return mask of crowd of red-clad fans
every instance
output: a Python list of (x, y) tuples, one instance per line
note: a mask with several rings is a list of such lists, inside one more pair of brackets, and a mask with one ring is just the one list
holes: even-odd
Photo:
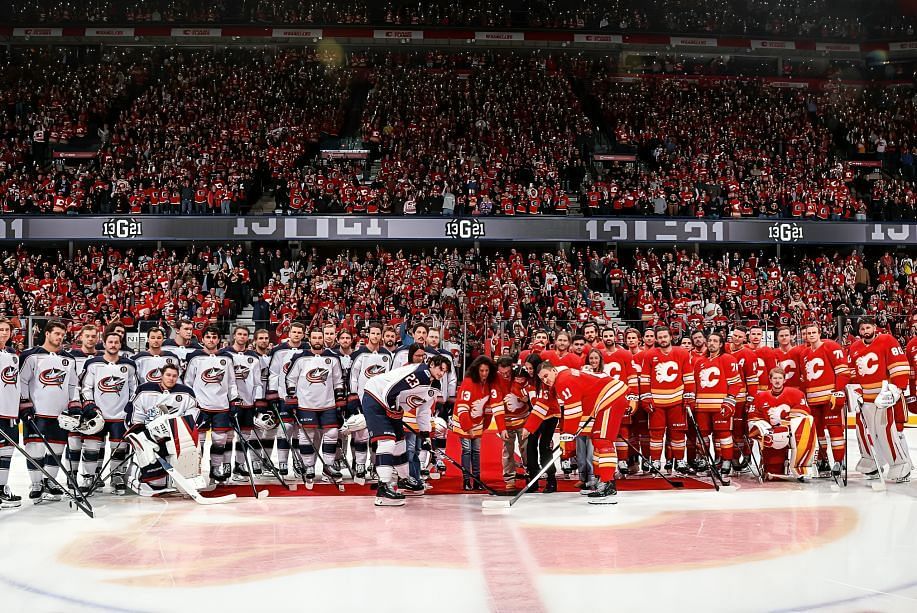
[(611, 29), (617, 31), (635, 31), (750, 34), (823, 38), (844, 38), (883, 37), (913, 34), (915, 21), (904, 15), (895, 0), (881, 0), (866, 7), (856, 0), (596, 0), (590, 2), (551, 0), (430, 0), (423, 2), (400, 0), (243, 0), (239, 1), (147, 0), (125, 3), (109, 0), (11, 0), (10, 17), (16, 21), (50, 23), (239, 23), (347, 24)]
[[(729, 324), (760, 322), (769, 329), (816, 320), (835, 337), (848, 334), (857, 318), (867, 313), (879, 316), (879, 325), (903, 337), (916, 321), (917, 264), (906, 253), (799, 251), (782, 259), (759, 252), (714, 252), (699, 254), (676, 250), (594, 251), (588, 247), (554, 252), (537, 251), (419, 248), (411, 252), (378, 247), (364, 251), (304, 251), (296, 254), (271, 246), (254, 246), (251, 251), (239, 246), (164, 248), (78, 247), (71, 258), (58, 251), (40, 251), (23, 246), (0, 253), (0, 314), (14, 319), (15, 342), (27, 343), (29, 315), (38, 323), (51, 316), (69, 322), (71, 336), (85, 323), (121, 320), (129, 330), (189, 317), (199, 334), (210, 322), (226, 326), (250, 304), (256, 327), (267, 327), (281, 339), (295, 319), (314, 324), (328, 322), (360, 334), (371, 320), (395, 327), (420, 321), (443, 329), (443, 341), (466, 345), (469, 357), (484, 351), (497, 353), (524, 348), (536, 329), (558, 330), (578, 328), (589, 322), (612, 326), (622, 333), (627, 326), (642, 328), (662, 321), (682, 333)], [(608, 317), (612, 307), (620, 311), (618, 319)]]
[[(565, 53), (456, 51), (340, 53), (330, 49), (131, 50), (75, 48), (61, 52), (30, 48), (11, 51), (0, 77), (0, 110), (5, 127), (0, 138), (0, 204), (4, 213), (242, 214), (266, 195), (273, 195), (278, 213), (498, 215), (567, 214), (575, 202), (587, 215), (660, 215), (694, 217), (768, 217), (911, 220), (917, 218), (913, 136), (917, 125), (913, 91), (880, 84), (849, 89), (831, 81), (808, 89), (780, 87), (766, 80), (734, 77), (685, 79), (654, 75), (622, 76), (615, 64)], [(319, 153), (324, 143), (347, 136), (347, 131), (370, 152), (370, 160), (326, 160)], [(635, 163), (599, 163), (592, 158), (597, 151), (636, 156)]]

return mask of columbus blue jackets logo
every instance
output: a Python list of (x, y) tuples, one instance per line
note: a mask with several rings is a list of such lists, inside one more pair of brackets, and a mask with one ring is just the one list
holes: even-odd
[(366, 368), (363, 375), (367, 378), (371, 378), (385, 373), (387, 370), (385, 366), (380, 364), (374, 364)]
[(66, 371), (56, 368), (50, 368), (41, 372), (38, 377), (39, 382), (46, 387), (62, 387), (67, 373)]
[(162, 375), (161, 369), (157, 368), (154, 368), (147, 373), (146, 377), (146, 381), (150, 382), (157, 383), (161, 381)]
[(327, 381), (329, 373), (329, 369), (319, 368), (315, 368), (307, 372), (306, 377), (307, 381), (311, 384), (325, 384)]
[(125, 384), (125, 378), (108, 376), (102, 379), (98, 383), (98, 388), (101, 393), (107, 393), (120, 394)]
[(417, 410), (424, 406), (427, 401), (423, 396), (419, 395), (415, 395), (411, 394), (405, 398), (405, 404), (413, 411)]
[(238, 364), (234, 364), (235, 380), (243, 380), (247, 379), (252, 369), (244, 365)]
[(0, 374), (0, 378), (4, 385), (16, 385), (18, 382), (18, 369), (13, 366), (7, 366)]
[(289, 361), (284, 364), (282, 369), (284, 374), (287, 374), (292, 363), (292, 361)]
[(207, 384), (218, 384), (222, 383), (224, 377), (225, 371), (224, 369), (216, 368), (211, 368), (201, 373), (201, 380)]

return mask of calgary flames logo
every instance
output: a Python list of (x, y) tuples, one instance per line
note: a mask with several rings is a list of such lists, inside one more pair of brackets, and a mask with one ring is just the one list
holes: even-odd
[(38, 379), (40, 383), (46, 387), (62, 387), (67, 374), (66, 371), (56, 368), (50, 368), (40, 372)]
[(678, 367), (676, 363), (671, 361), (660, 363), (655, 366), (655, 372), (656, 380), (661, 383), (669, 383), (674, 381), (678, 375)]
[(364, 370), (364, 374), (365, 378), (371, 378), (383, 374), (387, 372), (385, 366), (381, 364), (375, 364), (371, 365)]
[(311, 384), (325, 384), (327, 381), (329, 373), (329, 369), (319, 368), (315, 368), (307, 372), (306, 377), (307, 381)]
[(7, 366), (0, 374), (0, 378), (4, 385), (16, 385), (18, 382), (18, 369), (13, 366)]
[(861, 356), (856, 359), (857, 373), (864, 376), (873, 374), (878, 370), (878, 357), (873, 353), (868, 353)]
[(699, 379), (701, 387), (706, 388), (714, 387), (719, 381), (720, 370), (716, 367), (701, 369)]
[(210, 368), (202, 373), (201, 378), (202, 381), (207, 384), (218, 384), (222, 383), (225, 373), (225, 369), (215, 368)]
[(120, 394), (125, 384), (125, 380), (123, 378), (110, 376), (100, 380), (98, 384), (98, 388), (101, 393), (107, 393)]
[(805, 364), (806, 377), (808, 381), (815, 381), (821, 377), (824, 372), (824, 361), (820, 358), (815, 358)]
[(240, 364), (236, 364), (234, 367), (235, 376), (236, 380), (243, 380), (247, 379), (251, 371), (250, 367)]

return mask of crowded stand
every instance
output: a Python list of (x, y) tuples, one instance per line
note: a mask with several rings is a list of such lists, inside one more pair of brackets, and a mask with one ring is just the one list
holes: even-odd
[(241, 2), (196, 2), (192, 0), (147, 0), (126, 4), (105, 0), (12, 0), (10, 10), (12, 19), (18, 22), (39, 23), (99, 23), (122, 24), (149, 23), (259, 23), (460, 26), (513, 27), (667, 32), (696, 34), (729, 34), (838, 39), (861, 39), (868, 36), (885, 38), (913, 34), (915, 23), (894, 0), (871, 3), (867, 10), (858, 2), (783, 0), (777, 2), (722, 0), (690, 0), (638, 2), (631, 0), (604, 0), (596, 2), (487, 0), (454, 2), (436, 0), (422, 3), (394, 0), (376, 3), (363, 0), (248, 0)]

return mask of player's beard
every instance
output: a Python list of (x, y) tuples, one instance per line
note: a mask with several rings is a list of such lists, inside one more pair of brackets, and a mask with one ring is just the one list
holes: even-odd
[(324, 343), (319, 343), (321, 344), (311, 344), (311, 349), (314, 351), (319, 352), (324, 350), (325, 348)]
[(863, 341), (868, 344), (872, 342), (875, 338), (876, 334), (874, 331), (872, 334), (866, 335), (864, 334), (862, 337)]

